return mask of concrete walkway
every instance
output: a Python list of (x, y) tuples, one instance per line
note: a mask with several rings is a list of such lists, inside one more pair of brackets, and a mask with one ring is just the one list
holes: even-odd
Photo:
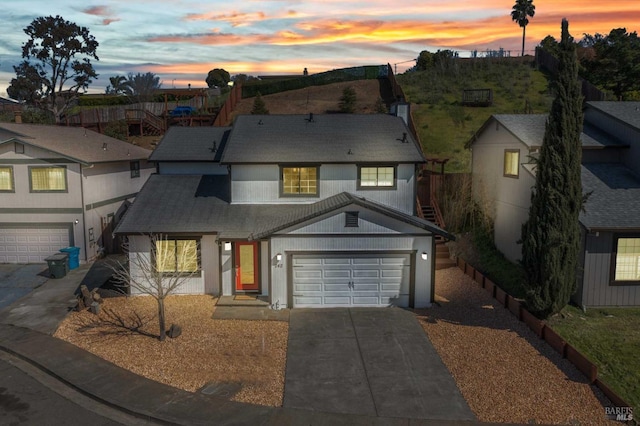
[(445, 366), (412, 313), (397, 308), (381, 309), (291, 309), (285, 385), (284, 407), (383, 417), (440, 420), (474, 420), (474, 416), (458, 389), (453, 378)]

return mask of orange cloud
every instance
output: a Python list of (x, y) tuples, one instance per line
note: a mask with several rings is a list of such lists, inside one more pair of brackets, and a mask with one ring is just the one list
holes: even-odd
[(112, 15), (108, 6), (93, 6), (83, 10), (82, 12), (90, 15), (101, 16), (107, 16)]
[(243, 13), (233, 12), (228, 14), (205, 13), (201, 14), (188, 14), (182, 19), (186, 21), (222, 21), (230, 23), (234, 27), (245, 26), (249, 24), (249, 23), (263, 21), (266, 17), (265, 13), (263, 12)]

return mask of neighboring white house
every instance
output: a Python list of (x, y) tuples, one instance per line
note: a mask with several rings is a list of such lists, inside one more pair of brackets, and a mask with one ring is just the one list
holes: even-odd
[[(584, 194), (590, 194), (580, 218), (582, 233), (582, 252), (578, 277), (578, 290), (573, 299), (579, 306), (640, 306), (640, 102), (588, 102), (585, 107), (582, 140), (582, 181)], [(546, 115), (494, 115), (484, 124), (471, 141), (474, 196), (476, 200), (494, 220), (494, 241), (498, 249), (510, 260), (517, 261), (521, 258), (521, 226), (528, 219), (531, 191), (535, 184), (535, 169), (532, 158), (537, 157), (545, 132)]]
[(337, 114), (333, 115), (263, 115), (239, 116), (232, 127), (171, 128), (150, 157), (158, 166), (159, 174), (152, 176), (116, 229), (116, 233), (128, 236), (132, 255), (155, 256), (155, 250), (150, 245), (149, 234), (166, 234), (177, 256), (186, 249), (199, 252), (198, 265), (174, 263), (177, 273), (190, 269), (198, 273), (178, 290), (182, 293), (232, 295), (248, 293), (262, 296), (276, 307), (397, 306), (425, 307), (432, 303), (435, 257), (435, 234), (452, 237), (433, 224), (416, 216), (416, 170), (426, 159), (402, 119), (395, 116)]
[(0, 263), (28, 263), (43, 262), (45, 258), (65, 247), (76, 246), (80, 248), (80, 260), (92, 259), (103, 249), (108, 252), (117, 248), (112, 240), (113, 227), (126, 206), (136, 195), (146, 180), (155, 169), (146, 160), (152, 151), (82, 128), (10, 123), (0, 123)]

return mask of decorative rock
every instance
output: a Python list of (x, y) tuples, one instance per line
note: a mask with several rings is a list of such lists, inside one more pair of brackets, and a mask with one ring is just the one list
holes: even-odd
[(167, 336), (169, 336), (171, 338), (176, 338), (180, 336), (182, 331), (181, 327), (179, 325), (173, 324), (171, 326), (167, 332)]
[(89, 309), (91, 313), (97, 315), (100, 313), (101, 305), (97, 302), (92, 302)]

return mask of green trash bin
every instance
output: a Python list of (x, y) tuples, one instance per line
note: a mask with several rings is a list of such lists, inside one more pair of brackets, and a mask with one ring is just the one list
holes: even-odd
[(68, 261), (68, 255), (65, 253), (59, 253), (48, 257), (44, 260), (48, 263), (49, 273), (50, 277), (57, 279), (65, 277), (69, 270)]

